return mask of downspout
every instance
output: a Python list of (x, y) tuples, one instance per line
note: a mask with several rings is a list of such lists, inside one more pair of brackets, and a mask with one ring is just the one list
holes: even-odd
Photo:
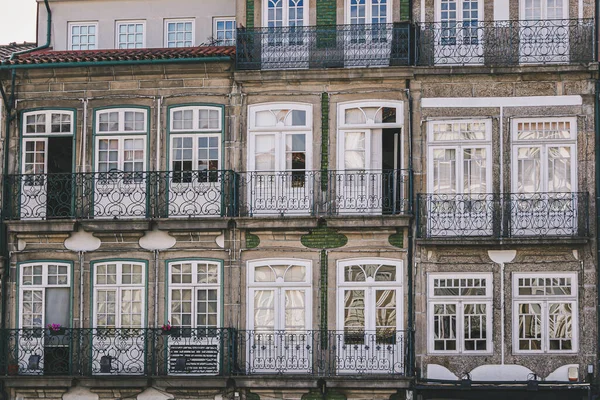
[(414, 346), (414, 335), (413, 331), (414, 326), (413, 279), (413, 245), (414, 215), (413, 210), (414, 206), (413, 169), (412, 133), (413, 117), (413, 99), (410, 90), (410, 80), (407, 79), (405, 83), (408, 102), (408, 114), (409, 119), (408, 126), (408, 184), (409, 207), (411, 212), (407, 241), (407, 269), (408, 279), (407, 283), (408, 289), (408, 326), (409, 344), (407, 360), (407, 376), (412, 377), (414, 372), (415, 351)]
[[(596, 221), (596, 258), (597, 276), (600, 271), (598, 264), (600, 261), (600, 214), (599, 210), (600, 198), (600, 118), (600, 79), (597, 77), (595, 91), (595, 169), (596, 199), (595, 203)], [(596, 316), (597, 322), (597, 360), (596, 371), (599, 371), (600, 361), (600, 279), (597, 278), (597, 312)], [(596, 2), (596, 7), (598, 10), (598, 2)]]
[(159, 286), (158, 282), (159, 258), (159, 250), (154, 249), (154, 267), (155, 273), (154, 280), (155, 278), (154, 287), (154, 328), (158, 328), (158, 290)]
[(87, 151), (87, 119), (88, 99), (86, 98), (79, 99), (81, 100), (83, 107), (83, 115), (82, 138), (82, 163), (81, 167), (80, 172), (84, 173), (87, 172), (87, 155), (86, 157)]

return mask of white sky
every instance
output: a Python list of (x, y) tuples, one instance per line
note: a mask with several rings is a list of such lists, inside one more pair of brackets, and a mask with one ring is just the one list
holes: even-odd
[(17, 42), (21, 43), (25, 41), (31, 42), (35, 42), (36, 38), (36, 15), (37, 11), (36, 0), (0, 0), (0, 44), (7, 44), (11, 42)]

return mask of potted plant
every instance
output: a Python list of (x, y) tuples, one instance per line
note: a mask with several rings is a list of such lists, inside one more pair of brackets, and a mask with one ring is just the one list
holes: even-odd
[(170, 321), (166, 321), (168, 322), (162, 326), (162, 334), (165, 335), (175, 336), (179, 336), (179, 327), (173, 326), (170, 323)]
[(63, 327), (59, 324), (48, 324), (47, 327), (50, 335), (53, 336), (60, 335), (64, 335), (65, 333), (65, 328)]

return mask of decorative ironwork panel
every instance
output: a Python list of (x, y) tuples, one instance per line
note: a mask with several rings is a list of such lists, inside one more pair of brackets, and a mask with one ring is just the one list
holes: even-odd
[(467, 194), (463, 195), (447, 194), (424, 194), (418, 196), (418, 236), (422, 238), (485, 237), (564, 237), (583, 238), (589, 236), (589, 195), (585, 193), (539, 193), (521, 194), (510, 193), (506, 194)]
[(578, 63), (595, 61), (594, 42), (595, 28), (593, 19), (558, 19), (556, 20), (527, 20), (448, 22), (419, 24), (420, 30), (417, 41), (417, 65), (472, 65), (509, 66), (527, 64)]
[(389, 24), (343, 25), (331, 26), (278, 27), (238, 29), (236, 47), (237, 68), (241, 70), (276, 69), (361, 67), (400, 65), (412, 65), (414, 56), (414, 26), (408, 23)]

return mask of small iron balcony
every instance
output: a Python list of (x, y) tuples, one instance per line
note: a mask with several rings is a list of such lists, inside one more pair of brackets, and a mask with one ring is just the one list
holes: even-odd
[(513, 66), (531, 64), (547, 64), (588, 63), (596, 60), (594, 52), (595, 25), (593, 19), (556, 19), (546, 20), (462, 21), (412, 24), (407, 22), (388, 24), (256, 28), (238, 30), (236, 48), (237, 69), (242, 70), (266, 70), (359, 67), (468, 65), (501, 66)]
[(341, 375), (405, 375), (407, 348), (410, 332), (393, 330), (367, 331), (240, 331), (229, 328), (191, 328), (173, 327), (168, 331), (151, 328), (96, 328), (80, 329), (60, 328), (56, 330), (33, 328), (0, 330), (0, 376), (176, 376), (185, 375), (206, 376), (291, 374), (317, 377)]
[(270, 216), (363, 215), (387, 215), (410, 214), (410, 206), (408, 192), (409, 175), (407, 170), (303, 171), (253, 171), (239, 174), (239, 216)]
[(550, 237), (573, 238), (587, 238), (589, 234), (589, 197), (587, 193), (510, 193), (508, 194), (422, 194), (417, 196), (417, 233), (419, 238), (455, 238), (478, 237), (501, 238), (545, 238)]
[(237, 69), (242, 70), (329, 68), (386, 66), (395, 65), (413, 65), (415, 27), (408, 23), (398, 23), (396, 24), (381, 24), (281, 27), (238, 29), (236, 47)]

